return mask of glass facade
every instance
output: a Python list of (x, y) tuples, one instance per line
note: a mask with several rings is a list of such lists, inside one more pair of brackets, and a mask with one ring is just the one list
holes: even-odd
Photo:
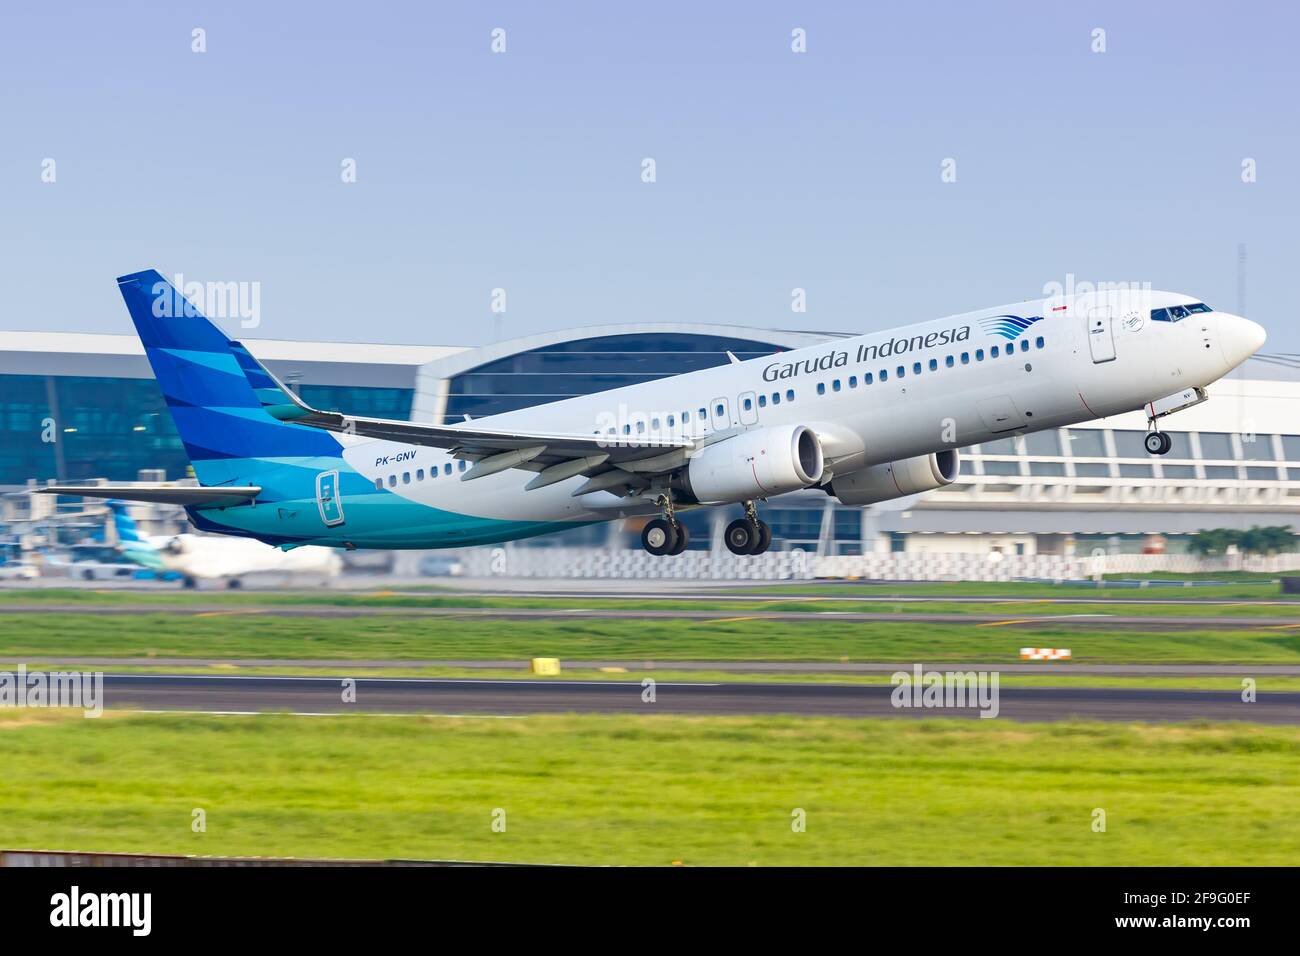
[(458, 375), (449, 382), (446, 421), (460, 420), (466, 413), (477, 418), (726, 364), (728, 350), (742, 361), (784, 351), (769, 343), (729, 337), (683, 333), (653, 333), (604, 336), (558, 343), (498, 359)]
[[(154, 379), (0, 375), (0, 485), (24, 485), (28, 479), (72, 481), (93, 478), (123, 481), (135, 480), (142, 469), (163, 469), (170, 480), (188, 477), (189, 462)], [(305, 401), (317, 407), (376, 417), (409, 419), (413, 393), (410, 389), (302, 385), (300, 391)]]

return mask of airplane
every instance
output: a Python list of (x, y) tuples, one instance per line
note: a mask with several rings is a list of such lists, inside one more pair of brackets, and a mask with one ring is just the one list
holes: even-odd
[(959, 478), (961, 447), (1143, 409), (1148, 419), (1147, 451), (1160, 456), (1173, 444), (1158, 426), (1167, 415), (1207, 400), (1206, 388), (1257, 352), (1267, 337), (1261, 325), (1178, 293), (1137, 290), (1089, 292), (1028, 301), (842, 339), (652, 381), (452, 424), (383, 420), (311, 408), (203, 315), (154, 269), (122, 276), (117, 281), (200, 485), (49, 486), (44, 492), (179, 503), (199, 530), (256, 539), (286, 549), (315, 545), (346, 548), (427, 549), (503, 542), (630, 516), (648, 516), (641, 543), (652, 556), (681, 554), (689, 540), (677, 509), (742, 503), (745, 516), (727, 525), (723, 540), (733, 555), (759, 554), (771, 545), (771, 530), (754, 503), (803, 489), (819, 489), (849, 505), (865, 505), (938, 489)]
[(243, 575), (265, 573), (318, 576), (322, 581), (337, 576), (343, 563), (334, 549), (310, 546), (294, 549), (288, 553), (250, 538), (234, 538), (185, 534), (141, 537), (124, 499), (109, 499), (106, 503), (112, 512), (121, 555), (134, 563), (154, 571), (179, 573), (187, 589), (197, 587), (199, 580), (224, 580), (230, 589), (241, 587)]

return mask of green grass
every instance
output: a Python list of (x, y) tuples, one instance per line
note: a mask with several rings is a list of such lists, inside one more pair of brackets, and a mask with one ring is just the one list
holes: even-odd
[(1102, 629), (1072, 630), (1068, 622), (1014, 628), (891, 622), (861, 624), (822, 618), (793, 622), (745, 619), (729, 621), (624, 620), (583, 617), (561, 620), (510, 621), (434, 618), (298, 618), (245, 615), (194, 618), (160, 613), (122, 616), (56, 613), (0, 614), (0, 658), (15, 660), (31, 657), (84, 656), (234, 658), (445, 659), (523, 659), (539, 656), (585, 659), (652, 660), (751, 660), (966, 661), (1011, 662), (1024, 646), (1069, 647), (1078, 663), (1187, 662), (1216, 663), (1300, 663), (1300, 630), (1127, 632)]
[[(1293, 617), (1300, 623), (1300, 600), (1281, 600), (1277, 595), (1236, 599), (1258, 601), (1268, 597), (1269, 603), (1238, 603), (1224, 598), (1220, 604), (1161, 604), (1157, 597), (1140, 597), (1136, 603), (1119, 603), (1135, 592), (1112, 591), (1093, 594), (1094, 603), (1053, 603), (1041, 597), (1006, 597), (995, 602), (975, 603), (953, 593), (950, 600), (927, 602), (902, 600), (915, 595), (908, 588), (899, 591), (842, 589), (838, 600), (826, 600), (827, 594), (754, 593), (751, 600), (648, 598), (560, 598), (492, 596), (465, 594), (438, 595), (384, 592), (355, 593), (319, 592), (204, 593), (68, 590), (0, 591), (0, 615), (13, 606), (71, 605), (92, 614), (96, 607), (129, 607), (165, 611), (176, 608), (201, 606), (216, 614), (256, 613), (260, 610), (279, 608), (388, 608), (416, 612), (421, 609), (517, 610), (522, 609), (582, 611), (681, 611), (718, 612), (728, 615), (769, 612), (806, 613), (810, 615), (861, 612), (880, 614), (963, 614), (1014, 617), (1111, 614), (1141, 617)], [(1072, 595), (1073, 591), (1051, 595), (1056, 602)], [(861, 601), (849, 600), (854, 596), (875, 598)]]
[[(1235, 865), (1294, 864), (1300, 853), (1300, 732), (1295, 729), (1252, 726), (1030, 725), (1005, 722), (634, 716), (553, 716), (500, 720), (411, 717), (232, 717), (109, 714), (95, 721), (57, 712), (7, 711), (0, 721), (0, 846), (109, 851), (321, 857), (435, 858), (593, 864), (934, 864)], [(192, 809), (206, 811), (207, 833), (191, 832)], [(1092, 832), (1093, 809), (1105, 809), (1107, 832)], [(806, 811), (806, 833), (791, 832), (794, 809)], [(506, 812), (506, 833), (491, 832), (496, 808)]]

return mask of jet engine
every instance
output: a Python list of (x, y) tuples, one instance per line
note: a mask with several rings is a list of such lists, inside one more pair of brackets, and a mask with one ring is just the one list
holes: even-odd
[(927, 455), (875, 465), (842, 475), (837, 474), (825, 489), (845, 505), (866, 505), (932, 490), (951, 484), (960, 474), (959, 454), (954, 448)]
[(821, 444), (815, 432), (805, 425), (783, 425), (752, 430), (704, 447), (692, 456), (685, 473), (685, 489), (701, 503), (715, 504), (771, 497), (815, 485), (822, 479), (824, 459)]

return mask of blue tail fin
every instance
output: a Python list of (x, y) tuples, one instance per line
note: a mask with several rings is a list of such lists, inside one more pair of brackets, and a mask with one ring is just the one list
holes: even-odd
[(128, 510), (126, 501), (118, 499), (110, 499), (105, 502), (112, 512), (114, 517), (114, 524), (119, 542), (125, 544), (142, 542), (136, 525)]
[(200, 484), (221, 484), (248, 478), (255, 469), (250, 459), (331, 456), (339, 454), (338, 440), (322, 431), (280, 421), (267, 412), (245, 374), (235, 348), (239, 348), (154, 269), (118, 278), (119, 287)]

